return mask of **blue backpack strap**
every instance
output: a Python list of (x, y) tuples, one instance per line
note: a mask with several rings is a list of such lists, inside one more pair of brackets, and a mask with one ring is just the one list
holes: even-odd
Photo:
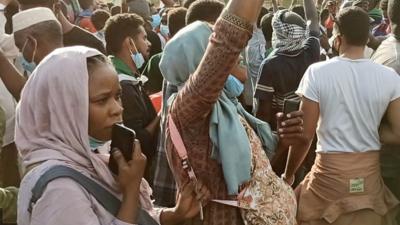
[[(48, 183), (56, 179), (61, 178), (69, 178), (73, 180), (79, 184), (95, 198), (108, 212), (115, 216), (118, 212), (120, 208), (121, 202), (120, 200), (103, 187), (93, 180), (79, 172), (67, 166), (58, 165), (51, 168), (44, 173), (39, 179), (36, 183), (32, 190), (32, 196), (29, 205), (28, 211), (31, 213), (33, 208), (33, 205), (40, 199), (44, 192)], [(159, 225), (147, 212), (140, 208), (139, 207), (138, 218), (138, 224), (143, 225)]]

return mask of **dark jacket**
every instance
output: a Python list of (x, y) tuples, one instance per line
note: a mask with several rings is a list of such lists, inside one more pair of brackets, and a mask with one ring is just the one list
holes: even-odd
[[(132, 129), (136, 132), (137, 139), (140, 141), (143, 153), (145, 154), (149, 161), (152, 159), (155, 153), (157, 145), (157, 134), (153, 135), (148, 132), (145, 128), (155, 119), (157, 115), (155, 110), (150, 99), (147, 95), (143, 87), (142, 83), (137, 84), (130, 80), (121, 80), (120, 83), (122, 90), (122, 95), (121, 97), (123, 109), (123, 119), (124, 125)], [(130, 76), (135, 76), (129, 69), (127, 65), (125, 64), (119, 59), (115, 57), (110, 57), (119, 75), (123, 74)]]

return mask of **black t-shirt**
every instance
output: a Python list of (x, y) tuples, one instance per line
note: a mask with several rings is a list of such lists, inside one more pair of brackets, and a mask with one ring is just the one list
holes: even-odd
[(311, 34), (309, 38), (305, 41), (302, 49), (296, 52), (278, 53), (276, 51), (272, 52), (270, 56), (263, 61), (260, 68), (260, 76), (256, 87), (255, 98), (266, 101), (272, 101), (272, 111), (273, 115), (279, 112), (283, 112), (283, 104), (285, 99), (297, 99), (299, 98), (295, 93), (305, 72), (310, 65), (320, 60), (320, 44), (316, 34)]
[(72, 30), (68, 32), (63, 35), (64, 46), (73, 46), (80, 45), (96, 49), (103, 53), (104, 54), (106, 54), (105, 48), (101, 40), (100, 40), (92, 34), (85, 30), (77, 26), (74, 26)]
[(140, 140), (143, 153), (144, 153), (150, 162), (155, 153), (157, 145), (157, 135), (151, 135), (145, 128), (156, 118), (157, 114), (154, 108), (150, 99), (147, 95), (144, 89), (141, 84), (133, 85), (131, 81), (125, 80), (120, 82), (122, 90), (121, 98), (123, 109), (123, 119), (124, 125), (132, 129), (136, 132), (137, 138)]

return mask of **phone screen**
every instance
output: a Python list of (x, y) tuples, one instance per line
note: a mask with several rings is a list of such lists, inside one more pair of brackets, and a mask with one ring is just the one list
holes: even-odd
[(297, 111), (298, 111), (300, 105), (300, 101), (298, 100), (289, 99), (285, 99), (284, 102), (284, 112), (283, 112), (286, 118), (286, 115), (292, 112)]
[(114, 174), (118, 175), (118, 165), (111, 153), (114, 148), (118, 148), (120, 150), (124, 157), (126, 161), (130, 161), (132, 158), (132, 153), (134, 142), (136, 136), (134, 131), (120, 124), (115, 124), (112, 129), (112, 138), (110, 154), (109, 168)]

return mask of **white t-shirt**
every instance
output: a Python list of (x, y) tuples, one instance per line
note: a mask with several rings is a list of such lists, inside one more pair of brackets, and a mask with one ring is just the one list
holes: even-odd
[(10, 93), (9, 93), (4, 84), (0, 79), (0, 105), (4, 111), (5, 112), (6, 120), (6, 128), (5, 132), (4, 137), (0, 137), (1, 138), (3, 138), (3, 146), (0, 146), (0, 148), (8, 145), (14, 142), (15, 119), (15, 113), (16, 103), (14, 99)]
[(317, 146), (317, 152), (364, 152), (372, 150), (379, 150), (381, 146), (379, 136), (378, 129), (382, 119), (390, 102), (400, 97), (400, 78), (395, 71), (387, 67), (374, 63), (368, 59), (353, 60), (340, 57), (336, 57), (331, 60), (311, 65), (306, 72), (302, 80), (296, 93), (311, 100), (319, 103), (320, 115), (317, 130), (318, 141)]

